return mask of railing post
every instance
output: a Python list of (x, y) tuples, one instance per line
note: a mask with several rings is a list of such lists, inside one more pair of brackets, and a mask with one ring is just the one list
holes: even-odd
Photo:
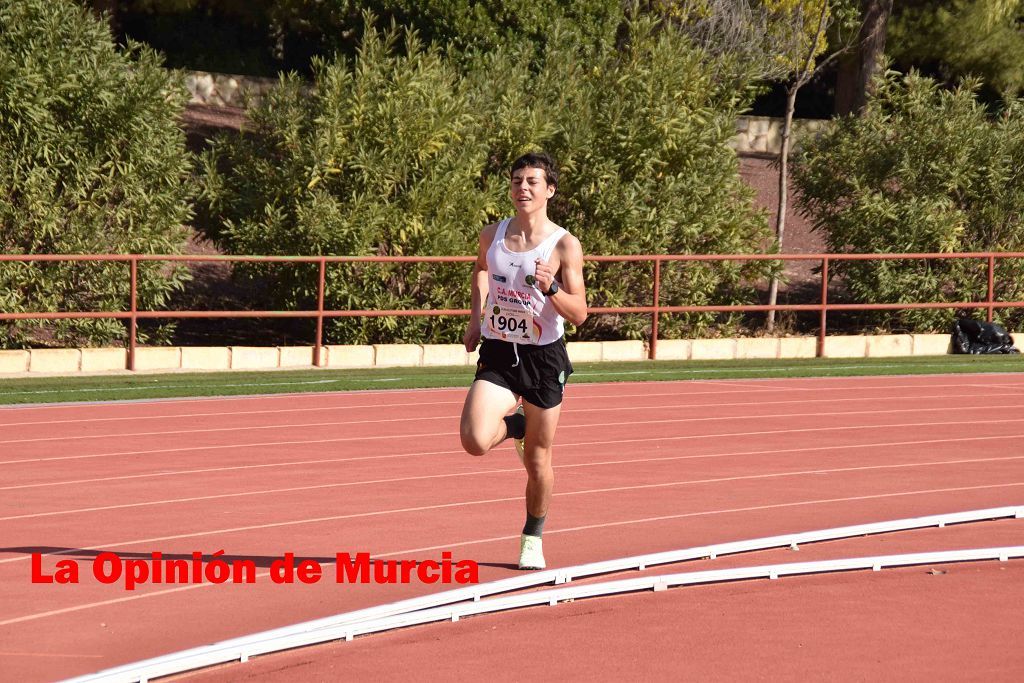
[(821, 304), (819, 330), (816, 353), (817, 358), (824, 357), (825, 349), (825, 342), (827, 330), (828, 287), (829, 267), (829, 258), (825, 255), (822, 260), (821, 279)]
[(987, 309), (987, 320), (989, 323), (993, 322), (994, 316), (994, 303), (995, 299), (994, 292), (994, 277), (995, 255), (991, 253), (988, 256), (988, 272)]
[(322, 349), (324, 310), (325, 288), (325, 281), (326, 259), (321, 257), (319, 261), (317, 317), (316, 334), (314, 353), (314, 365), (317, 367), (323, 367)]
[(649, 360), (656, 360), (656, 353), (659, 323), (660, 305), (660, 289), (661, 259), (655, 256), (654, 263), (653, 307), (651, 335), (649, 347)]
[(137, 335), (137, 276), (138, 260), (136, 256), (132, 256), (130, 260), (130, 309), (129, 340), (127, 364), (127, 368), (130, 372), (135, 370)]

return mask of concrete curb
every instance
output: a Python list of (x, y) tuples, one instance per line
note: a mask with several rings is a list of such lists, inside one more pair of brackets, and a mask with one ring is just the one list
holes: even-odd
[[(215, 371), (313, 368), (314, 347), (139, 347), (136, 351), (136, 371)], [(440, 345), (395, 344), (391, 345), (332, 345), (321, 348), (324, 368), (345, 369), (388, 367), (461, 366), (476, 364), (477, 352), (467, 353), (460, 344)], [(817, 338), (811, 337), (658, 340), (657, 360), (705, 360), (814, 358)], [(125, 371), (127, 352), (119, 348), (83, 348), (79, 349), (39, 349), (0, 351), (0, 373), (6, 376), (61, 375)], [(853, 358), (942, 355), (950, 352), (950, 336), (945, 334), (831, 336), (825, 339), (824, 358)], [(570, 342), (567, 349), (573, 363), (648, 360), (645, 341)]]

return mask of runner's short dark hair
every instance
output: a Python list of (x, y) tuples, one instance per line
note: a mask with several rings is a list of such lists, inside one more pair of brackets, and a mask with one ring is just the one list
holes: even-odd
[(556, 162), (551, 156), (544, 152), (532, 152), (523, 155), (514, 161), (510, 169), (510, 176), (522, 168), (538, 168), (544, 171), (546, 183), (557, 188), (559, 174)]

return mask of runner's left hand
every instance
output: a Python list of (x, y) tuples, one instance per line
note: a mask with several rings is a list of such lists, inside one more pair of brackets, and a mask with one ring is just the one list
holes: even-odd
[(535, 287), (542, 292), (547, 292), (554, 280), (555, 274), (549, 263), (540, 259), (536, 259), (535, 264)]

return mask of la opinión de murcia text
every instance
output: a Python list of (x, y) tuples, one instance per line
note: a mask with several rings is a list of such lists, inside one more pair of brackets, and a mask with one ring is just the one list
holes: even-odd
[[(290, 551), (271, 561), (267, 573), (258, 572), (257, 561), (251, 558), (226, 557), (222, 549), (209, 556), (194, 551), (188, 558), (178, 555), (166, 557), (160, 552), (151, 552), (148, 557), (123, 558), (115, 552), (100, 552), (88, 563), (87, 571), (98, 583), (112, 585), (120, 584), (128, 592), (143, 584), (254, 584), (259, 581), (277, 584), (317, 584), (331, 575), (330, 566), (334, 564), (333, 579), (336, 583), (391, 584), (417, 582), (427, 584), (439, 583), (472, 584), (478, 582), (478, 563), (472, 560), (453, 560), (450, 552), (442, 552), (440, 559), (416, 559), (394, 560), (375, 559), (367, 552), (336, 552), (334, 563), (322, 563), (316, 559), (300, 558)], [(31, 557), (31, 582), (35, 584), (79, 584), (82, 577), (81, 561), (74, 559), (43, 560), (55, 556), (33, 553)]]

